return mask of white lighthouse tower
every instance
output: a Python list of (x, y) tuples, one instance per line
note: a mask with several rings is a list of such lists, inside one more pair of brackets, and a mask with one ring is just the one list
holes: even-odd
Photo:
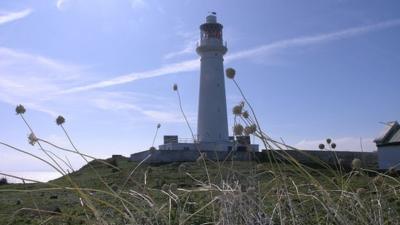
[(206, 17), (206, 22), (200, 26), (201, 33), (200, 42), (196, 50), (201, 57), (200, 78), (200, 86), (198, 116), (198, 127), (197, 132), (198, 138), (198, 142), (203, 145), (207, 145), (207, 143), (216, 144), (222, 147), (227, 143), (229, 138), (228, 131), (227, 111), (225, 90), (223, 56), (227, 51), (227, 47), (223, 44), (222, 25), (218, 21), (214, 12)]
[[(185, 150), (177, 159), (183, 160), (185, 156), (188, 156), (187, 160), (194, 155), (198, 155), (198, 150), (203, 151), (219, 151), (222, 155), (224, 151), (246, 151), (250, 149), (253, 151), (258, 151), (258, 145), (250, 144), (250, 136), (230, 137), (228, 131), (227, 109), (225, 89), (225, 85), (223, 57), (227, 51), (227, 47), (223, 44), (222, 25), (217, 22), (216, 13), (212, 13), (206, 17), (206, 22), (200, 25), (201, 34), (199, 43), (196, 50), (201, 57), (200, 76), (200, 82), (197, 129), (197, 140), (179, 139), (177, 135), (164, 135), (164, 144), (159, 146), (159, 150)], [(170, 160), (172, 156), (168, 156)]]

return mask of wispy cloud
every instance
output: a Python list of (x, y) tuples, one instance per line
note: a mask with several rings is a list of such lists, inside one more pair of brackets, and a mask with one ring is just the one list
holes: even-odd
[(1, 13), (0, 11), (0, 25), (14, 21), (24, 18), (28, 16), (32, 13), (32, 10), (30, 9), (25, 9), (25, 10), (14, 12), (9, 12)]
[[(179, 123), (183, 122), (182, 118), (168, 105), (172, 105), (171, 100), (158, 96), (154, 96), (147, 94), (128, 92), (111, 92), (98, 90), (94, 90), (86, 92), (60, 96), (63, 91), (79, 84), (86, 82), (91, 78), (90, 74), (86, 73), (84, 68), (74, 65), (38, 55), (23, 52), (8, 48), (0, 47), (0, 102), (6, 103), (14, 106), (18, 104), (23, 104), (28, 108), (37, 111), (43, 112), (53, 117), (59, 116), (59, 112), (67, 113), (64, 111), (67, 107), (69, 112), (75, 109), (82, 111), (82, 109), (87, 110), (99, 109), (111, 113), (116, 113), (131, 118), (143, 120), (175, 122)], [(179, 68), (192, 67), (190, 65), (176, 65), (175, 68), (164, 68), (159, 71), (152, 71), (142, 76), (151, 76), (171, 70), (175, 71)], [(131, 79), (129, 76), (121, 80), (121, 82), (127, 79)]]
[[(89, 100), (96, 108), (108, 111), (114, 111), (118, 113), (123, 112), (129, 112), (129, 115), (132, 115), (137, 118), (137, 114), (154, 122), (182, 123), (185, 122), (181, 115), (176, 113), (176, 111), (170, 109), (167, 99), (160, 99), (160, 97), (148, 95), (144, 96), (141, 94), (129, 92), (103, 92), (105, 93), (100, 93), (93, 99)], [(194, 113), (189, 113), (189, 120), (194, 121)], [(144, 100), (149, 102), (149, 98), (152, 104), (148, 104), (141, 102)]]
[(78, 84), (80, 82), (72, 82), (80, 80), (79, 79), (78, 67), (37, 55), (22, 52), (7, 48), (0, 47), (0, 101), (13, 105), (21, 103), (32, 109), (44, 112), (54, 117), (57, 113), (53, 110), (43, 104), (48, 100), (51, 99), (54, 94), (63, 88), (65, 82), (69, 82)]
[(155, 77), (170, 74), (184, 72), (192, 71), (198, 69), (199, 60), (189, 60), (178, 63), (173, 64), (169, 64), (160, 68), (152, 70), (142, 72), (138, 72), (125, 75), (91, 84), (77, 87), (66, 90), (59, 93), (59, 94), (63, 94), (79, 92), (84, 91), (112, 86), (120, 84), (128, 83), (137, 80)]
[[(180, 116), (175, 116), (175, 111), (171, 112), (167, 112), (153, 106), (146, 106), (144, 102), (136, 103), (132, 103), (131, 99), (111, 99), (106, 97), (102, 100), (94, 90), (144, 79), (171, 74), (194, 71), (199, 69), (199, 59), (183, 61), (179, 63), (168, 64), (155, 69), (141, 72), (137, 72), (120, 76), (110, 79), (88, 84), (89, 79), (83, 79), (81, 68), (62, 62), (37, 55), (22, 52), (7, 48), (0, 47), (0, 101), (12, 104), (24, 103), (35, 109), (49, 114), (55, 116), (58, 109), (48, 106), (64, 105), (68, 98), (79, 99), (81, 104), (91, 104), (98, 108), (102, 108), (108, 110), (121, 110), (128, 109), (143, 117), (149, 118), (153, 120), (160, 120), (178, 122), (180, 121)], [(295, 47), (308, 46), (325, 42), (348, 38), (387, 28), (399, 26), (400, 20), (393, 20), (385, 22), (328, 33), (283, 40), (251, 49), (234, 53), (227, 56), (225, 60), (230, 61), (254, 57), (261, 54), (272, 53), (285, 50), (286, 48)], [(62, 96), (63, 101), (61, 105), (57, 101)], [(88, 92), (83, 95), (84, 90)], [(164, 102), (155, 100), (153, 102)], [(79, 94), (79, 98), (74, 94)], [(72, 101), (76, 105), (76, 100)]]
[(183, 31), (183, 25), (181, 24), (175, 28), (177, 36), (183, 40), (184, 45), (183, 49), (176, 51), (171, 52), (164, 55), (163, 58), (167, 60), (178, 57), (190, 54), (195, 54), (194, 51), (193, 51), (198, 41), (198, 31), (192, 31), (188, 32)]
[(196, 43), (196, 41), (191, 41), (181, 50), (173, 52), (167, 53), (168, 54), (164, 55), (164, 59), (166, 59), (166, 60), (181, 56), (186, 55), (192, 53)]
[(380, 30), (381, 30), (393, 27), (400, 26), (400, 19), (392, 20), (374, 24), (365, 26), (351, 28), (329, 33), (320, 34), (311, 36), (305, 36), (291, 39), (287, 39), (264, 45), (253, 48), (248, 50), (242, 51), (228, 55), (226, 58), (227, 61), (232, 61), (234, 60), (252, 57), (262, 54), (270, 53), (292, 47), (297, 47), (313, 45), (322, 43), (332, 41), (349, 38)]
[[(225, 57), (226, 62), (230, 62), (236, 60), (254, 57), (263, 54), (274, 53), (278, 51), (282, 51), (288, 48), (293, 47), (309, 46), (326, 42), (349, 38), (388, 28), (400, 26), (400, 19), (396, 19), (370, 25), (355, 27), (334, 32), (315, 35), (310, 36), (306, 36), (278, 41), (268, 44), (230, 54)], [(149, 78), (177, 73), (193, 71), (199, 69), (199, 60), (195, 59), (196, 60), (190, 60), (179, 62), (181, 63), (168, 64), (159, 68), (147, 71), (140, 72), (136, 72), (126, 75), (119, 76), (111, 79), (73, 88), (62, 92), (63, 93), (72, 93), (113, 86), (127, 83), (142, 79)]]

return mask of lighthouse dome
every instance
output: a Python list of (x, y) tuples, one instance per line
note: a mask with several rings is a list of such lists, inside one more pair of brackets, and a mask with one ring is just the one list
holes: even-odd
[(215, 14), (214, 13), (209, 15), (206, 17), (206, 22), (209, 23), (217, 23), (217, 19)]

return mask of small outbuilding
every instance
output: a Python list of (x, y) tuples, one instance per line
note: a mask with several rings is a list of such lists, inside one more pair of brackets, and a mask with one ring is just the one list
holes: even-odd
[(386, 126), (382, 133), (380, 137), (377, 138), (373, 141), (376, 143), (378, 154), (378, 161), (379, 169), (386, 170), (392, 168), (397, 169), (395, 170), (400, 170), (400, 124), (396, 121), (385, 124)]

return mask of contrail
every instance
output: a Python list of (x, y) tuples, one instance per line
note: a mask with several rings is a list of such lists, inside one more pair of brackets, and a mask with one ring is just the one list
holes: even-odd
[(334, 32), (321, 34), (310, 36), (305, 36), (291, 39), (287, 39), (279, 41), (247, 50), (242, 51), (228, 55), (226, 58), (227, 61), (252, 57), (259, 54), (263, 54), (273, 52), (291, 47), (295, 47), (311, 45), (331, 41), (348, 38), (380, 30), (398, 26), (400, 25), (400, 19), (392, 20), (374, 24), (365, 26), (351, 28)]
[(84, 91), (112, 86), (122, 84), (128, 83), (137, 80), (155, 77), (175, 73), (184, 72), (196, 70), (198, 67), (198, 60), (190, 60), (177, 63), (173, 64), (169, 64), (160, 68), (152, 70), (141, 72), (137, 72), (117, 77), (112, 79), (106, 80), (91, 84), (73, 88), (60, 92), (59, 94), (79, 92)]
[[(226, 62), (253, 57), (260, 54), (272, 53), (281, 50), (292, 47), (296, 47), (307, 46), (315, 44), (348, 38), (361, 35), (372, 32), (399, 26), (400, 24), (400, 19), (394, 19), (396, 20), (391, 20), (364, 26), (355, 27), (334, 32), (301, 37), (277, 41), (269, 44), (258, 46), (249, 50), (245, 50), (230, 54), (225, 57)], [(98, 82), (91, 84), (73, 88), (60, 92), (60, 94), (79, 92), (84, 91), (112, 86), (132, 82), (138, 80), (176, 73), (194, 71), (199, 69), (199, 59), (181, 61), (180, 63), (169, 64), (156, 69), (119, 76), (111, 79)]]
[(26, 9), (21, 11), (16, 12), (12, 12), (1, 15), (0, 13), (0, 25), (3, 24), (17, 20), (21, 19), (31, 14), (32, 10), (30, 9)]

